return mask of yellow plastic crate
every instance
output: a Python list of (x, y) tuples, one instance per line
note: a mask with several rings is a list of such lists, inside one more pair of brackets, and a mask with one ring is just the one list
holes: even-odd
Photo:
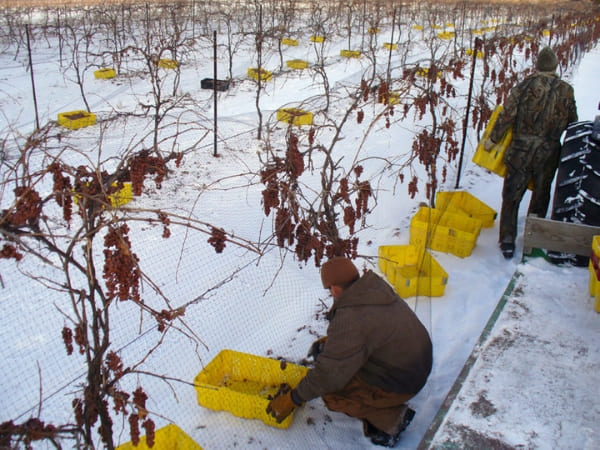
[(360, 58), (361, 56), (361, 52), (357, 50), (346, 50), (342, 49), (341, 51), (340, 49), (340, 54), (342, 57), (351, 58)]
[(283, 362), (277, 360), (230, 350), (222, 350), (196, 377), (194, 381), (198, 402), (200, 406), (219, 411), (224, 410), (242, 418), (262, 420), (265, 424), (279, 428), (288, 428), (292, 420), (292, 415), (288, 416), (285, 420), (279, 423), (271, 416), (265, 412), (270, 400), (276, 393), (283, 382), (295, 388), (306, 373), (308, 369), (302, 366)]
[(146, 441), (146, 436), (142, 436), (138, 445), (136, 446), (130, 442), (120, 445), (115, 450), (146, 450), (150, 449), (159, 450), (202, 450), (202, 447), (199, 445), (180, 428), (174, 424), (170, 424), (155, 431), (154, 447), (149, 447)]
[(444, 296), (445, 287), (448, 281), (448, 274), (429, 252), (420, 246), (408, 244), (409, 245), (398, 245), (380, 246), (378, 250), (378, 266), (400, 297), (406, 298), (414, 296)]
[[(500, 141), (488, 151), (485, 150), (484, 143), (489, 137), (496, 121), (503, 108), (501, 105), (497, 105), (492, 113), (484, 131), (483, 135), (477, 147), (472, 159), (474, 163), (504, 178), (506, 172), (506, 168), (503, 160), (505, 152), (509, 145), (512, 139), (512, 127), (508, 129)], [(531, 181), (528, 186), (529, 190), (533, 188), (533, 182)]]
[(306, 61), (298, 59), (292, 59), (294, 60), (290, 60), (286, 61), (286, 65), (291, 68), (301, 70), (307, 68), (310, 64)]
[(388, 92), (387, 97), (383, 95), (378, 95), (378, 103), (380, 103), (390, 105), (396, 105), (400, 103), (400, 93), (395, 91), (392, 91)]
[(384, 42), (383, 45), (384, 48), (390, 50), (397, 50), (397, 44), (388, 42)]
[(99, 69), (94, 71), (94, 74), (95, 78), (100, 79), (108, 79), (116, 77), (116, 73), (115, 69), (111, 68), (101, 68)]
[[(272, 79), (272, 72), (269, 71), (263, 68), (261, 68), (260, 73), (260, 80), (263, 81), (268, 81)], [(259, 79), (259, 72), (258, 68), (248, 68), (248, 76), (258, 81)]]
[(600, 235), (595, 235), (597, 236), (593, 236), (592, 245), (592, 251), (596, 256), (597, 259), (600, 259)]
[(67, 128), (72, 129), (77, 129), (93, 125), (96, 123), (96, 115), (88, 112), (84, 110), (75, 110), (75, 111), (59, 113), (57, 118), (58, 124)]
[(465, 191), (438, 191), (436, 194), (436, 208), (442, 211), (447, 211), (455, 213), (464, 214), (474, 219), (480, 220), (483, 228), (493, 227), (495, 218), (497, 217), (497, 212), (480, 200), (471, 194)]
[[(118, 191), (108, 196), (113, 208), (121, 206), (128, 203), (133, 199), (133, 195), (131, 182), (124, 182), (122, 188)], [(74, 195), (73, 199), (76, 205), (79, 201), (79, 195)], [(111, 186), (116, 187), (119, 183), (115, 182)]]
[(472, 159), (473, 162), (493, 172), (502, 177), (504, 177), (506, 170), (503, 160), (503, 158), (505, 151), (512, 139), (512, 127), (507, 131), (503, 137), (489, 152), (484, 150), (484, 143), (489, 137), (496, 121), (503, 108), (500, 104), (493, 111), (484, 131), (483, 135), (478, 145), (475, 153)]
[[(422, 77), (427, 78), (429, 75), (429, 68), (425, 67), (419, 67), (416, 72), (416, 74)], [(438, 70), (436, 73), (436, 78), (439, 79), (440, 79), (442, 75), (442, 71)]]
[(283, 45), (292, 46), (298, 46), (298, 40), (290, 38), (283, 38), (282, 37), (281, 42)]
[(282, 108), (277, 111), (277, 120), (299, 126), (304, 125), (311, 125), (313, 121), (313, 113), (301, 109), (293, 108)]
[(448, 40), (454, 38), (456, 33), (448, 31), (444, 31), (439, 33), (438, 32), (437, 36), (442, 39)]
[(594, 307), (596, 312), (600, 312), (600, 270), (598, 262), (598, 257), (597, 259), (593, 254), (588, 266), (589, 272), (589, 291), (591, 296), (594, 297)]
[(167, 69), (176, 69), (179, 65), (179, 64), (176, 60), (170, 59), (159, 59), (158, 64), (159, 67)]
[[(131, 182), (124, 182), (122, 187), (119, 191), (115, 193), (110, 195), (109, 198), (114, 209), (115, 208), (121, 206), (130, 202), (133, 198), (132, 186)], [(117, 186), (117, 183), (113, 183), (112, 186)]]
[[(477, 50), (476, 57), (479, 59), (483, 59), (484, 56), (484, 52), (480, 50)], [(468, 49), (466, 49), (466, 54), (469, 56), (473, 56), (474, 52), (474, 50), (470, 48)]]
[(460, 257), (465, 257), (470, 255), (475, 245), (481, 229), (481, 221), (474, 219), (462, 214), (458, 214), (446, 211), (442, 211), (435, 208), (421, 207), (413, 217), (410, 224), (410, 243), (439, 251), (448, 252)]
[(322, 36), (317, 35), (313, 35), (310, 37), (310, 41), (316, 43), (323, 43), (324, 41), (324, 37)]

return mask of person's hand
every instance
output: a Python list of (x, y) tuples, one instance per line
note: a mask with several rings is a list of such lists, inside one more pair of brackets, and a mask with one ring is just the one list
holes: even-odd
[(323, 351), (327, 337), (328, 336), (324, 336), (314, 341), (309, 350), (307, 357), (312, 357), (315, 362), (316, 360), (319, 355)]
[(488, 152), (497, 144), (494, 142), (489, 138), (484, 141), (484, 150)]
[(266, 412), (270, 415), (276, 419), (277, 423), (280, 423), (284, 420), (295, 410), (298, 405), (293, 401), (291, 394), (291, 389), (287, 389), (289, 390), (283, 392), (280, 390), (267, 406)]

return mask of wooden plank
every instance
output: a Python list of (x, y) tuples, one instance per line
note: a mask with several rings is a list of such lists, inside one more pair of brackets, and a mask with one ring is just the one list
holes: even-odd
[(524, 237), (524, 254), (531, 254), (532, 249), (535, 248), (584, 256), (589, 256), (592, 250), (592, 244), (593, 236), (600, 235), (600, 227), (566, 222), (556, 221), (548, 219), (540, 218), (531, 215), (526, 218)]

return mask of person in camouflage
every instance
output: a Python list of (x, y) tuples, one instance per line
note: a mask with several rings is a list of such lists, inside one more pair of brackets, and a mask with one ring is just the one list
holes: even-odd
[(555, 72), (558, 62), (556, 55), (550, 47), (545, 47), (539, 52), (536, 63), (537, 72), (529, 76), (512, 89), (484, 147), (488, 152), (512, 126), (513, 137), (504, 155), (504, 162), (506, 169), (502, 193), (502, 204), (500, 216), (499, 239), (500, 248), (506, 258), (513, 258), (517, 228), (518, 209), (528, 184), (532, 182), (532, 196), (527, 214), (534, 214), (545, 218), (549, 204), (551, 184), (559, 164), (561, 147), (560, 138), (567, 125), (578, 120), (573, 88), (566, 82), (560, 79)]

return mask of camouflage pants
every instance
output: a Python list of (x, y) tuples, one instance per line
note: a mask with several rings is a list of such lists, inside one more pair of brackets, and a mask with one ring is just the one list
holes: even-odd
[(342, 390), (334, 393), (323, 395), (323, 399), (328, 409), (344, 413), (352, 417), (366, 420), (378, 429), (390, 434), (395, 434), (403, 421), (406, 408), (405, 402), (416, 394), (404, 394), (388, 392), (378, 387), (366, 384), (356, 374)]
[(543, 218), (547, 215), (551, 192), (551, 185), (559, 163), (560, 155), (560, 143), (549, 142), (541, 140), (523, 140), (515, 139), (508, 151), (505, 159), (506, 171), (502, 193), (502, 204), (500, 216), (499, 242), (514, 242), (517, 234), (517, 220), (520, 203), (529, 184), (532, 183), (532, 193), (527, 215), (533, 214)]

